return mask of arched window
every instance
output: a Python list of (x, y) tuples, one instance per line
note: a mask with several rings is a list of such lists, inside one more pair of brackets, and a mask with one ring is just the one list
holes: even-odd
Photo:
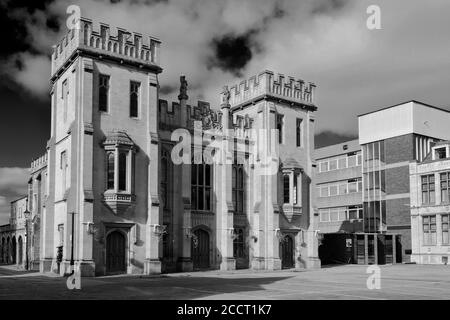
[(211, 173), (211, 166), (207, 164), (191, 164), (191, 208), (194, 210), (203, 210), (207, 211), (211, 210), (211, 179), (212, 181)]
[(138, 118), (139, 106), (139, 90), (140, 84), (132, 81), (130, 84), (130, 117), (134, 118)]
[(169, 202), (170, 204), (168, 188), (169, 176), (169, 166), (167, 154), (164, 151), (164, 154), (161, 160), (161, 196), (163, 204), (163, 208), (167, 209), (168, 208), (170, 207)]
[(243, 165), (241, 164), (236, 164), (234, 165), (233, 166), (232, 173), (233, 177), (232, 182), (232, 196), (235, 213), (240, 213), (241, 215), (244, 211), (244, 174)]
[(127, 177), (127, 154), (124, 152), (120, 152), (119, 155), (118, 166), (119, 164), (119, 174), (118, 187), (119, 191), (126, 191), (127, 189), (127, 181), (126, 183)]
[(114, 169), (115, 164), (114, 153), (112, 152), (108, 152), (107, 157), (107, 189), (110, 190), (114, 189), (114, 173), (115, 167)]
[(105, 75), (99, 75), (99, 111), (107, 112), (108, 110), (108, 102), (109, 82), (109, 76)]

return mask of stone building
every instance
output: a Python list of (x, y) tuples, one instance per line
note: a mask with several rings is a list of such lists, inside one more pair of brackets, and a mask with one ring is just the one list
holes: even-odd
[(30, 178), (28, 182), (28, 194), (11, 202), (10, 223), (0, 227), (0, 263), (17, 265), (17, 267), (25, 269), (39, 270), (40, 258), (40, 218), (42, 213), (45, 208), (46, 176), (47, 156), (46, 154), (32, 161), (30, 168)]
[(25, 248), (27, 239), (25, 212), (28, 204), (26, 195), (23, 197), (11, 202), (11, 211), (9, 224), (0, 226), (0, 256), (1, 258), (0, 263), (16, 265), (21, 268), (25, 268), (26, 264), (26, 252)]
[(312, 181), (313, 177), (314, 117), (314, 84), (266, 71), (236, 85), (224, 88), (220, 95), (220, 105), (213, 109), (208, 102), (189, 103), (186, 77), (181, 77), (178, 101), (170, 102), (159, 99), (160, 43), (158, 39), (120, 29), (113, 36), (108, 25), (102, 24), (97, 31), (90, 20), (81, 18), (79, 30), (73, 29), (56, 45), (52, 56), (51, 91), (52, 108), (51, 135), (47, 148), (46, 186), (40, 213), (40, 272), (52, 271), (62, 274), (70, 272), (72, 263), (85, 276), (124, 273), (146, 274), (203, 269), (231, 270), (237, 268), (268, 269), (320, 267), (317, 250), (317, 216), (314, 212)]
[(421, 264), (447, 264), (449, 260), (450, 254), (449, 226), (450, 222), (450, 141), (443, 141), (432, 145), (430, 151), (423, 161), (414, 161), (410, 163), (409, 168), (410, 173), (411, 203), (411, 234), (412, 250), (411, 261)]

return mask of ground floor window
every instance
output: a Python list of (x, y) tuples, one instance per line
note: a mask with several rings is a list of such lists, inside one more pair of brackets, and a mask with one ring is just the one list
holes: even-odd
[(423, 216), (422, 218), (423, 230), (423, 237), (424, 245), (435, 245), (436, 243), (436, 216), (434, 215), (432, 216)]
[(446, 244), (446, 245), (450, 244), (449, 237), (449, 225), (450, 215), (448, 214), (446, 215), (442, 215), (442, 244)]

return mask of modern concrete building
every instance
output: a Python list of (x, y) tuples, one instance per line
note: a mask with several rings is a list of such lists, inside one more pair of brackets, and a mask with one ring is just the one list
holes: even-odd
[(160, 43), (158, 39), (120, 29), (114, 36), (108, 25), (102, 24), (97, 31), (90, 20), (82, 18), (79, 29), (71, 30), (55, 47), (52, 57), (51, 94), (52, 107), (51, 136), (48, 142), (44, 188), (36, 184), (37, 178), (30, 181), (30, 189), (46, 190), (40, 210), (40, 271), (64, 274), (72, 270), (72, 264), (85, 276), (119, 273), (147, 274), (202, 269), (228, 270), (238, 268), (268, 269), (320, 267), (317, 245), (318, 218), (314, 213), (313, 180), (314, 116), (314, 84), (266, 71), (236, 85), (223, 88), (215, 111), (205, 102), (189, 103), (186, 78), (181, 76), (178, 101), (170, 102), (159, 99)]
[(412, 261), (421, 264), (447, 264), (450, 257), (450, 242), (449, 238), (450, 212), (450, 141), (442, 141), (431, 146), (431, 150), (423, 161), (412, 161), (409, 166), (410, 175), (411, 223)]
[(450, 120), (450, 112), (439, 108), (416, 101), (410, 101), (358, 116), (359, 132), (359, 142), (362, 148), (363, 198), (363, 227), (365, 232), (375, 233), (401, 234), (401, 249), (404, 262), (408, 262), (412, 251), (411, 238), (409, 167), (410, 161), (422, 161), (430, 151), (433, 142), (450, 139), (450, 131), (448, 127)]
[(322, 233), (331, 233), (342, 232), (351, 233), (363, 231), (362, 224), (362, 179), (361, 160), (362, 162), (361, 150), (358, 139), (346, 142), (321, 148), (315, 150), (315, 157), (317, 165), (317, 173), (315, 177), (316, 193), (316, 205), (319, 212), (320, 221), (319, 228)]

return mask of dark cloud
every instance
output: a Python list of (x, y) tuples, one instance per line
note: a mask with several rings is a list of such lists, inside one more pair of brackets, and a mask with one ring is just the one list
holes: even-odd
[(314, 14), (332, 14), (342, 9), (348, 4), (351, 2), (348, 0), (316, 0), (314, 1), (313, 2), (313, 6), (311, 12)]
[(344, 142), (352, 140), (357, 139), (357, 135), (345, 134), (341, 134), (331, 131), (324, 131), (320, 133), (315, 135), (315, 148), (319, 148), (327, 146)]
[(254, 51), (260, 51), (260, 47), (255, 43), (252, 38), (257, 32), (255, 31), (250, 31), (242, 35), (227, 34), (218, 38), (213, 38), (211, 45), (213, 47), (214, 57), (210, 59), (209, 64), (210, 67), (217, 67), (225, 71), (228, 71), (239, 76), (248, 63), (252, 58)]

